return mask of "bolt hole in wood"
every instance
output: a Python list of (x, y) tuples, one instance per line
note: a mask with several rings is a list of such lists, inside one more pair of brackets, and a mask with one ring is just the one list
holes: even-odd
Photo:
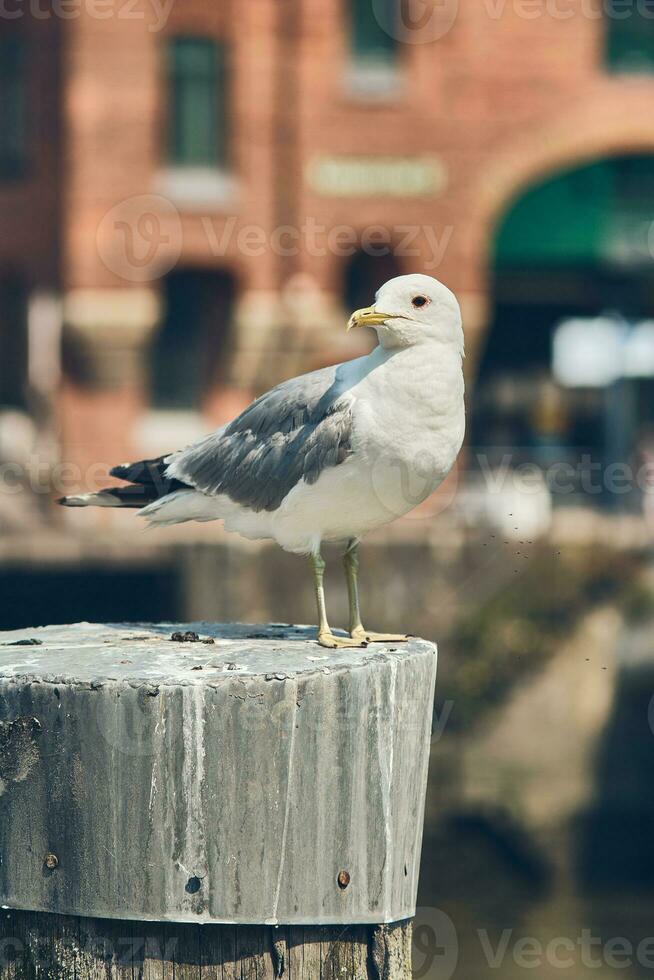
[(338, 885), (341, 890), (345, 890), (350, 883), (351, 877), (348, 871), (343, 870), (339, 872), (337, 880), (338, 881)]
[(201, 880), (196, 876), (191, 876), (187, 882), (185, 888), (186, 892), (190, 894), (195, 894), (199, 892), (201, 888)]

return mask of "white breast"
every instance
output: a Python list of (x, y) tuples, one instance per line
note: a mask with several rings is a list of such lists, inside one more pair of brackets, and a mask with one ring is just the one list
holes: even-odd
[(303, 543), (310, 538), (316, 547), (320, 540), (340, 541), (352, 537), (358, 537), (409, 512), (427, 498), (441, 483), (453, 466), (463, 441), (465, 423), (463, 379), (460, 356), (446, 348), (430, 351), (430, 358), (414, 349), (379, 355), (373, 369), (352, 387), (354, 428), (353, 437), (353, 458), (337, 467), (325, 470), (313, 487), (301, 483), (290, 493), (272, 519), (275, 539), (289, 550), (307, 550)]
[(410, 473), (422, 476), (426, 484), (426, 496), (438, 485), (450, 470), (461, 447), (465, 429), (464, 386), (460, 355), (447, 346), (431, 344), (397, 352), (364, 378), (355, 390), (355, 438), (357, 446), (373, 464), (385, 458), (392, 465), (406, 467)]

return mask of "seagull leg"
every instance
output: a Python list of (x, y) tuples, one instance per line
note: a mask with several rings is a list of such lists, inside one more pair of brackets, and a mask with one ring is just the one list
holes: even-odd
[(361, 619), (358, 589), (358, 581), (359, 561), (358, 544), (355, 539), (349, 542), (348, 547), (343, 557), (347, 585), (349, 605), (349, 629), (351, 636), (362, 636), (365, 632)]
[(325, 563), (320, 553), (311, 555), (310, 559), (312, 565), (319, 623), (318, 630), (318, 643), (322, 646), (330, 649), (353, 648), (359, 648), (367, 645), (363, 638), (347, 638), (334, 636), (330, 628), (327, 618), (325, 597), (323, 581), (324, 577)]
[(351, 540), (343, 557), (348, 591), (350, 618), (350, 635), (353, 639), (370, 643), (379, 642), (404, 642), (410, 638), (404, 634), (395, 634), (377, 633), (365, 629), (361, 621), (361, 617), (358, 590), (359, 548), (357, 540)]

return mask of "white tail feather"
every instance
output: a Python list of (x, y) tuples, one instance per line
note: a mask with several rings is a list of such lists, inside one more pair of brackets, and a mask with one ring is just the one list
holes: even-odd
[(63, 497), (59, 502), (64, 506), (73, 507), (85, 507), (89, 506), (104, 507), (122, 507), (121, 501), (115, 496), (101, 491), (94, 493), (88, 493)]

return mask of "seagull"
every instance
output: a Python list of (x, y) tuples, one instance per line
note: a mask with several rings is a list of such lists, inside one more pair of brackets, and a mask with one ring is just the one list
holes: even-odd
[[(288, 552), (308, 556), (312, 568), (318, 619), (317, 641), (325, 648), (363, 647), (375, 642), (403, 642), (408, 635), (372, 632), (363, 626), (358, 595), (359, 543), (366, 534), (411, 511), (440, 485), (454, 465), (464, 438), (465, 422), (463, 369), (464, 339), (459, 305), (453, 293), (438, 280), (420, 273), (392, 278), (377, 291), (373, 306), (353, 312), (346, 329), (373, 327), (379, 342), (371, 353), (285, 381), (254, 401), (234, 420), (186, 448), (162, 457), (114, 467), (110, 473), (129, 485), (61, 498), (63, 506), (133, 507), (153, 526), (222, 520), (226, 529), (251, 539), (272, 539)], [(344, 563), (349, 602), (349, 637), (334, 634), (329, 626), (325, 600), (322, 543), (338, 543), (344, 548)]]

